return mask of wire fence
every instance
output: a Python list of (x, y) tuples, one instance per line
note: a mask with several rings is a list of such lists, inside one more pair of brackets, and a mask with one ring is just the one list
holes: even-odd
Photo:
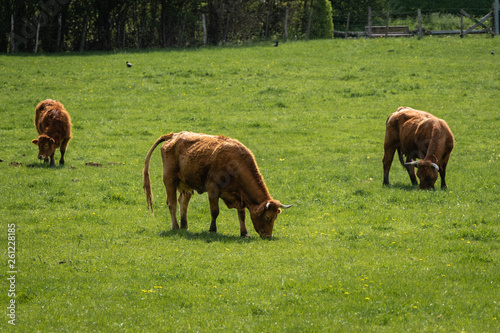
[[(367, 30), (369, 26), (376, 27), (391, 27), (408, 27), (408, 29), (409, 35), (416, 35), (421, 28), (423, 34), (459, 34), (475, 23), (478, 24), (468, 33), (489, 33), (493, 35), (495, 30), (494, 12), (494, 8), (468, 8), (467, 12), (460, 8), (447, 8), (446, 10), (428, 9), (424, 11), (419, 9), (412, 11), (372, 11), (368, 7), (365, 13), (352, 14), (348, 12), (333, 16), (335, 31), (335, 37), (339, 38), (352, 37), (367, 37)], [(476, 23), (484, 18), (487, 14), (489, 16), (480, 24)], [(408, 34), (398, 33), (393, 33), (392, 35), (402, 36)], [(374, 34), (377, 36), (381, 34)], [(484, 24), (488, 29), (483, 26)]]

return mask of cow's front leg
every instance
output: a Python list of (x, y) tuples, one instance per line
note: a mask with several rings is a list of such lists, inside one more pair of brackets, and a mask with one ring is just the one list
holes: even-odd
[(209, 202), (210, 206), (211, 218), (211, 222), (209, 231), (214, 233), (217, 232), (216, 220), (219, 214), (219, 193), (217, 189), (208, 189)]
[(242, 209), (238, 209), (238, 216), (240, 224), (240, 233), (241, 237), (250, 237), (250, 236), (246, 228), (245, 219), (245, 210), (244, 208)]
[(440, 176), (441, 180), (441, 189), (446, 189), (447, 187), (445, 179), (446, 173), (446, 169), (447, 163), (443, 163), (439, 171)]
[(184, 229), (188, 229), (187, 214), (188, 207), (190, 199), (193, 193), (189, 192), (181, 192), (178, 199), (180, 206), (180, 210), (181, 228)]
[[(405, 163), (405, 168), (406, 168), (410, 178), (412, 185), (414, 186), (418, 185), (418, 184), (415, 173), (415, 167), (411, 165), (406, 165)], [(406, 163), (412, 162), (412, 160), (410, 156), (407, 157)]]
[[(212, 232), (216, 233), (217, 231), (216, 220), (219, 214), (218, 202), (218, 199), (214, 199), (216, 200), (210, 200), (210, 206), (211, 218), (211, 222), (209, 231)], [(214, 203), (211, 201), (215, 201)]]
[(55, 152), (51, 154), (50, 157), (50, 167), (54, 167), (55, 165)]

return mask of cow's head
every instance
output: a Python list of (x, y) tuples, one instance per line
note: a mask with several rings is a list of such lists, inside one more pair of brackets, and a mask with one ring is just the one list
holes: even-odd
[(272, 237), (274, 223), (279, 213), (281, 212), (281, 208), (285, 209), (291, 207), (291, 205), (282, 205), (279, 201), (275, 200), (270, 200), (263, 203), (253, 210), (250, 210), (251, 219), (253, 223), (255, 229), (259, 234), (262, 238), (268, 238)]
[(32, 143), (38, 146), (39, 148), (38, 158), (41, 159), (45, 159), (50, 157), (55, 151), (57, 147), (54, 139), (44, 134), (42, 134), (36, 139), (32, 140)]
[(417, 174), (416, 174), (420, 181), (419, 185), (419, 189), (434, 189), (434, 185), (438, 177), (439, 166), (437, 164), (427, 160), (421, 160), (417, 161), (406, 163), (406, 165), (411, 165), (417, 167)]

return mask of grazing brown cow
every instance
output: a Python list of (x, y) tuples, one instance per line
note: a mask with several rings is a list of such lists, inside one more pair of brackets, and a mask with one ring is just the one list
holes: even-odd
[[(400, 107), (397, 111), (390, 115), (386, 122), (386, 130), (384, 146), (384, 155), (383, 160), (384, 176), (383, 185), (389, 185), (389, 172), (396, 149), (401, 163), (407, 170), (413, 185), (418, 185), (413, 167), (417, 167), (417, 175), (420, 181), (419, 189), (433, 189), (438, 176), (438, 171), (441, 178), (441, 188), (446, 188), (445, 176), (447, 164), (452, 150), (454, 146), (454, 137), (450, 129), (445, 121), (436, 117), (429, 113), (417, 110), (407, 107)], [(405, 164), (403, 155), (407, 156)], [(421, 160), (416, 161), (417, 158)]]
[(188, 203), (195, 189), (200, 194), (208, 191), (211, 215), (210, 232), (217, 232), (216, 221), (219, 214), (219, 197), (223, 200), (228, 208), (237, 208), (240, 225), (240, 233), (242, 237), (249, 237), (245, 224), (245, 208), (248, 208), (255, 229), (261, 237), (272, 237), (274, 222), (282, 208), (290, 207), (272, 199), (257, 166), (255, 159), (251, 151), (238, 141), (224, 136), (215, 136), (186, 132), (181, 132), (161, 136), (153, 145), (146, 156), (143, 174), (143, 183), (148, 206), (153, 213), (152, 193), (149, 172), (150, 158), (154, 150), (160, 143), (165, 142), (161, 148), (161, 152), (163, 164), (163, 180), (167, 194), (167, 202), (170, 212), (173, 230), (179, 228), (176, 215), (177, 189), (180, 193), (179, 200), (180, 208), (181, 228), (188, 229), (187, 216)]
[(61, 103), (55, 100), (48, 99), (39, 103), (36, 108), (35, 125), (39, 135), (38, 139), (31, 140), (33, 141), (31, 142), (39, 147), (38, 159), (43, 159), (46, 164), (50, 156), (50, 166), (55, 166), (55, 162), (54, 155), (57, 148), (60, 148), (61, 156), (60, 161), (60, 165), (64, 165), (64, 156), (68, 143), (71, 138), (71, 125), (72, 127), (70, 116)]

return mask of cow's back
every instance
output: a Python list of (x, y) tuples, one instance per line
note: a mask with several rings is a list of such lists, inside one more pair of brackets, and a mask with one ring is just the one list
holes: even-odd
[(53, 133), (57, 133), (57, 137), (64, 138), (71, 138), (71, 118), (61, 103), (55, 100), (46, 100), (39, 103), (36, 108), (35, 119), (35, 125), (39, 134)]
[(236, 140), (221, 136), (214, 136), (189, 132), (180, 132), (173, 135), (171, 139), (163, 144), (162, 148), (162, 155), (166, 164), (171, 172), (175, 173), (175, 176), (193, 189), (199, 192), (205, 192), (207, 177), (216, 177), (222, 172), (227, 172), (227, 166), (229, 161), (235, 157), (235, 152), (239, 151), (240, 156), (248, 152), (246, 148)]
[[(424, 156), (427, 152), (429, 144), (432, 140), (444, 144), (444, 141), (449, 142), (453, 142), (453, 136), (446, 122), (425, 111), (417, 110), (407, 107), (401, 107), (389, 117), (387, 121), (387, 127), (392, 129), (394, 133), (397, 133), (399, 143), (404, 154), (411, 154), (419, 150)], [(453, 149), (453, 143), (450, 148)]]

